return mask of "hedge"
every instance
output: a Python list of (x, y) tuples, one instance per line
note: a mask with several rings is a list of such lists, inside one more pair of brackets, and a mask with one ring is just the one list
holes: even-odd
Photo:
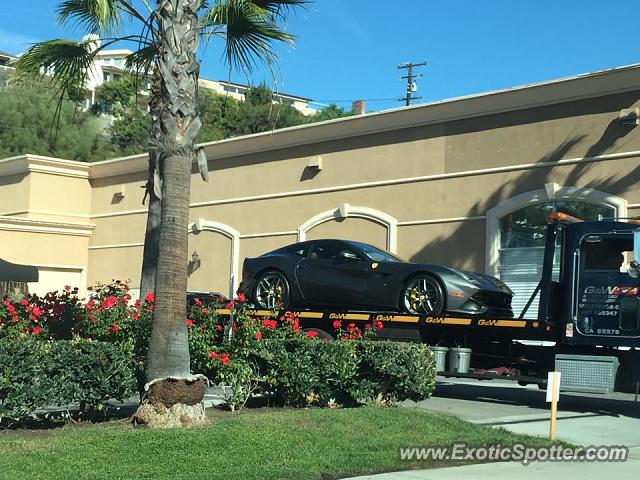
[[(212, 383), (232, 386), (233, 394), (227, 403), (233, 408), (241, 407), (252, 395), (259, 394), (281, 404), (296, 405), (352, 405), (362, 402), (393, 403), (408, 399), (419, 400), (429, 397), (435, 385), (435, 367), (429, 347), (417, 344), (372, 341), (384, 326), (383, 322), (359, 324), (333, 321), (331, 333), (338, 341), (327, 342), (319, 339), (315, 331), (304, 332), (296, 313), (274, 314), (270, 319), (254, 316), (245, 297), (240, 294), (238, 299), (230, 301), (218, 298), (206, 303), (196, 297), (186, 310), (185, 321), (188, 332), (192, 372), (206, 375)], [(99, 411), (109, 397), (122, 398), (133, 392), (134, 376), (142, 382), (144, 363), (150, 335), (155, 299), (152, 293), (132, 303), (127, 282), (115, 281), (109, 284), (93, 287), (88, 298), (79, 298), (78, 289), (66, 285), (62, 291), (21, 299), (0, 301), (0, 356), (4, 364), (0, 368), (0, 417), (22, 418), (45, 406), (80, 403), (83, 411)], [(234, 311), (234, 323), (230, 323), (215, 312), (222, 307)]]
[(300, 406), (314, 405), (325, 406), (350, 406), (365, 402), (392, 404), (406, 400), (423, 400), (430, 396), (435, 386), (436, 370), (433, 355), (428, 346), (412, 343), (361, 340), (355, 341), (324, 341), (316, 339), (275, 340), (264, 341), (245, 357), (223, 365), (219, 363), (217, 367), (208, 372), (213, 381), (222, 381), (232, 387), (234, 394), (227, 402), (234, 408), (243, 404), (249, 395), (257, 391), (280, 404)]
[(71, 404), (79, 404), (82, 413), (91, 414), (102, 410), (109, 398), (124, 400), (135, 392), (135, 378), (132, 352), (119, 345), (81, 340), (72, 340), (47, 341), (31, 338), (21, 340), (9, 339), (0, 339), (0, 420), (19, 421), (34, 415), (38, 409), (54, 406), (67, 406)]

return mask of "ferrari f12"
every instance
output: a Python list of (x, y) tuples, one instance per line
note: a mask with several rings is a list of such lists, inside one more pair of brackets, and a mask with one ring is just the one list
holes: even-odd
[(511, 318), (513, 314), (511, 307), (512, 291), (498, 279), (489, 275), (464, 271), (437, 264), (422, 264), (405, 261), (391, 253), (361, 242), (340, 240), (316, 240), (293, 244), (244, 261), (242, 282), (239, 289), (256, 307), (263, 309), (287, 309), (328, 308), (350, 310), (392, 311), (418, 315), (441, 316), (455, 314), (496, 318)]

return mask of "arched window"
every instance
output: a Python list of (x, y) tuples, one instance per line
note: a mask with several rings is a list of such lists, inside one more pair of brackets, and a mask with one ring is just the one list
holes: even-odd
[[(550, 188), (525, 193), (504, 202), (487, 213), (487, 272), (503, 280), (514, 292), (513, 307), (514, 315), (518, 316), (534, 291), (541, 277), (544, 248), (544, 238), (547, 215), (553, 211), (560, 211), (584, 220), (595, 220), (601, 217), (608, 218), (626, 215), (626, 203), (623, 199), (591, 189), (567, 188)], [(538, 298), (535, 298), (524, 318), (537, 318)], [(554, 260), (554, 276), (557, 280), (559, 273), (559, 253)]]
[(393, 253), (397, 252), (397, 220), (389, 214), (372, 208), (360, 206), (354, 206), (347, 203), (343, 203), (338, 208), (325, 211), (313, 216), (298, 227), (298, 242), (305, 241), (307, 237), (307, 232), (313, 228), (325, 222), (350, 218), (361, 218), (369, 220), (384, 226), (386, 229), (386, 249)]
[[(207, 220), (200, 218), (188, 226), (188, 234), (197, 234), (204, 231), (208, 231), (218, 233), (226, 237), (231, 241), (230, 250), (229, 266), (230, 276), (228, 280), (228, 292), (229, 298), (233, 298), (238, 287), (239, 277), (239, 267), (240, 233), (232, 227), (228, 225), (219, 222)], [(215, 275), (215, 272), (208, 272), (212, 275)], [(209, 291), (211, 287), (207, 287), (205, 290)], [(220, 293), (226, 294), (225, 291)], [(201, 256), (204, 252), (200, 252)]]

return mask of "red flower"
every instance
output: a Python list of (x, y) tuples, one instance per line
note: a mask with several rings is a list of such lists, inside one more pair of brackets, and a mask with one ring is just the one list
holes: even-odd
[(18, 323), (19, 319), (17, 316), (13, 316), (12, 318), (12, 322), (15, 324), (16, 323)]
[(235, 301), (231, 301), (224, 307), (229, 310), (233, 309), (236, 303)]
[(208, 351), (208, 354), (209, 358), (214, 358), (212, 359), (218, 360), (220, 357), (218, 353), (212, 351)]
[(22, 306), (27, 306), (29, 303), (27, 299), (24, 299), (20, 302)]
[(155, 296), (153, 292), (149, 292), (145, 297), (145, 302), (150, 303), (154, 303), (155, 301)]
[(218, 324), (216, 327), (216, 331), (221, 332), (223, 329), (222, 325)]
[(14, 315), (16, 313), (16, 309), (14, 305), (10, 304), (6, 305), (9, 315)]
[(134, 304), (135, 309), (139, 309), (141, 305), (141, 300), (139, 299), (137, 299)]
[(95, 303), (93, 299), (90, 299), (88, 303), (86, 304), (85, 309), (86, 310), (91, 310), (95, 305)]
[(227, 353), (223, 353), (221, 357), (221, 360), (223, 365), (227, 365), (229, 362), (229, 355)]
[(101, 307), (104, 309), (109, 309), (111, 308), (118, 303), (118, 299), (114, 296), (107, 296), (101, 303)]
[(133, 312), (132, 318), (134, 321), (139, 319), (139, 315), (136, 311), (134, 314)]
[(118, 324), (116, 323), (114, 323), (112, 328), (110, 330), (111, 333), (115, 333), (119, 332), (120, 329)]
[(377, 321), (375, 324), (376, 329), (379, 330), (383, 329), (384, 326), (382, 321)]
[(371, 324), (367, 323), (364, 325), (364, 329), (367, 330), (371, 328)]
[(72, 288), (71, 287), (70, 285), (65, 285), (64, 288), (65, 291), (70, 292)]
[(204, 304), (203, 303), (201, 299), (196, 297), (194, 301), (195, 304), (200, 306)]
[(257, 332), (254, 337), (256, 341), (260, 341), (262, 338), (262, 334), (259, 332)]
[(277, 328), (277, 321), (275, 320), (266, 319), (262, 320), (262, 325), (267, 328), (274, 330)]
[(313, 338), (317, 337), (318, 333), (318, 332), (314, 330), (310, 330), (306, 332), (306, 334), (309, 338)]
[(341, 328), (341, 321), (339, 320), (335, 320), (333, 323), (333, 327), (334, 329), (338, 329)]
[(193, 321), (191, 319), (187, 319), (185, 323), (187, 327), (192, 327), (193, 325)]
[(356, 328), (356, 327), (354, 323), (350, 323), (347, 327), (347, 330), (352, 330)]
[(246, 298), (244, 294), (243, 293), (239, 293), (237, 297), (237, 300), (241, 302), (245, 302), (246, 300)]
[(32, 330), (32, 334), (37, 336), (38, 335), (41, 333), (42, 329), (41, 327), (34, 327)]
[(292, 328), (294, 333), (300, 332), (299, 331), (299, 325), (296, 321), (296, 323), (293, 323)]

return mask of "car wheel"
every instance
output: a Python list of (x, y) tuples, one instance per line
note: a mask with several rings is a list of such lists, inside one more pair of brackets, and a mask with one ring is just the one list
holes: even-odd
[(288, 309), (290, 302), (290, 289), (288, 280), (284, 275), (277, 271), (266, 271), (261, 274), (256, 281), (253, 293), (253, 302), (258, 308), (267, 309)]
[(402, 293), (401, 302), (402, 310), (410, 314), (427, 315), (441, 315), (444, 310), (444, 298), (443, 289), (438, 281), (433, 277), (426, 274), (411, 277), (406, 283)]

